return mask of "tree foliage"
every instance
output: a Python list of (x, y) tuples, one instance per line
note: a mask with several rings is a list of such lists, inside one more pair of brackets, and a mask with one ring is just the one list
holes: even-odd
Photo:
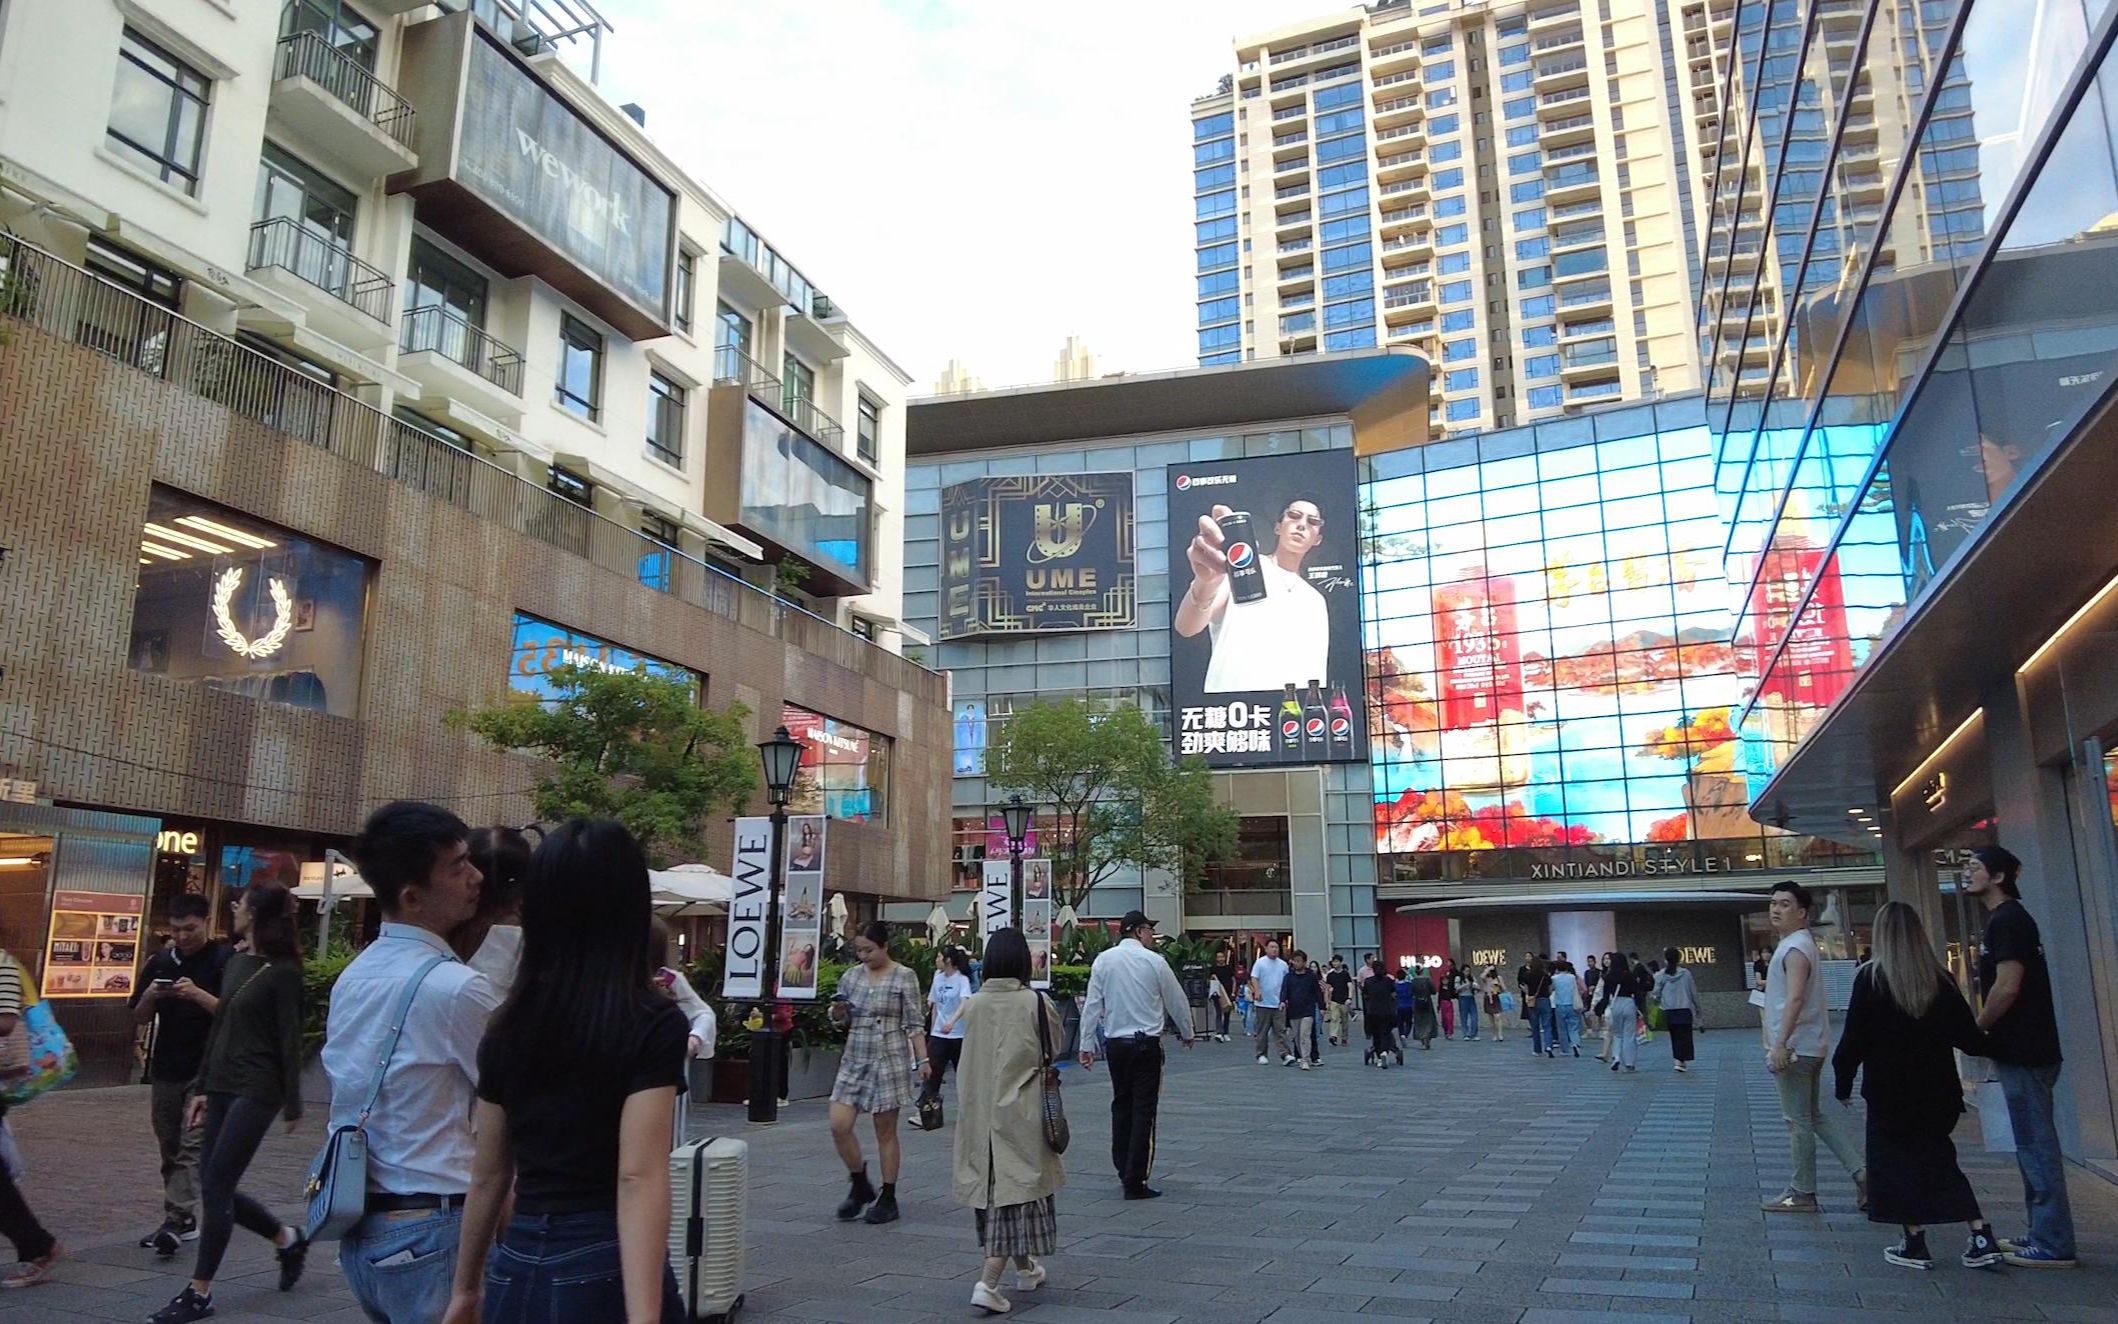
[(995, 730), (987, 760), (989, 782), (998, 793), (1018, 792), (1034, 805), (1040, 822), (1052, 825), (1041, 837), (1038, 850), (1053, 861), (1056, 900), (1079, 908), (1092, 888), (1122, 870), (1167, 870), (1187, 876), (1235, 850), (1237, 816), (1215, 802), (1203, 761), (1172, 762), (1163, 733), (1138, 706), (1127, 703), (1096, 705), (1070, 698), (1059, 702), (1039, 701), (1017, 711)]
[(502, 749), (535, 753), (548, 762), (533, 791), (534, 807), (541, 821), (558, 822), (577, 815), (617, 819), (637, 837), (651, 862), (659, 865), (701, 859), (707, 821), (741, 810), (759, 783), (757, 763), (741, 723), (749, 711), (738, 703), (718, 711), (702, 707), (691, 684), (638, 671), (617, 672), (569, 663), (543, 673), (556, 697), (538, 704), (514, 698), (476, 711), (451, 713), (450, 725), (471, 730)]

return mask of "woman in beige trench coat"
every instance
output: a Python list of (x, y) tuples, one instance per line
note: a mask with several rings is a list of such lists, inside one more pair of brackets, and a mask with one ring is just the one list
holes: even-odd
[(960, 1120), (955, 1138), (953, 1180), (954, 1198), (975, 1209), (980, 1246), (987, 1252), (982, 1277), (973, 1290), (971, 1304), (987, 1314), (1009, 1313), (1012, 1304), (998, 1291), (1002, 1273), (1012, 1258), (1019, 1290), (1032, 1290), (1043, 1283), (1046, 1270), (1032, 1257), (1052, 1254), (1056, 1247), (1055, 1191), (1065, 1183), (1062, 1164), (1043, 1139), (1040, 1071), (1046, 1062), (1035, 1019), (1042, 1013), (1054, 1054), (1063, 1046), (1063, 1026), (1055, 1007), (1028, 987), (1030, 962), (1027, 944), (1018, 929), (994, 931), (985, 946), (983, 987), (965, 1003), (962, 1019), (966, 1037), (958, 1075)]

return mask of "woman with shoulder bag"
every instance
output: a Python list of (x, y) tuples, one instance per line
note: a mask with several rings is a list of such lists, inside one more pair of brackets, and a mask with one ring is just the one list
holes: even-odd
[(1044, 1076), (1064, 1038), (1061, 1018), (1049, 999), (1028, 987), (1030, 960), (1026, 941), (1016, 928), (997, 929), (986, 945), (986, 982), (963, 1006), (964, 1048), (958, 1075), (960, 1123), (954, 1146), (953, 1191), (956, 1200), (974, 1208), (979, 1243), (986, 1256), (980, 1280), (974, 1285), (970, 1304), (987, 1314), (1007, 1314), (1013, 1306), (999, 1291), (1002, 1274), (1012, 1259), (1019, 1291), (1041, 1286), (1047, 1273), (1034, 1257), (1056, 1250), (1056, 1190), (1066, 1183), (1061, 1159), (1047, 1141), (1044, 1123)]
[[(14, 1246), (18, 1262), (0, 1274), (0, 1288), (24, 1288), (46, 1281), (64, 1250), (55, 1237), (44, 1228), (30, 1209), (5, 1158), (0, 1158), (0, 1233)], [(0, 948), (0, 1041), (7, 1041), (8, 1064), (0, 1069), (0, 1082), (24, 1077), (30, 1073), (27, 1026), (22, 1022), (28, 978), (20, 965), (4, 948)], [(0, 1103), (0, 1129), (5, 1127), (6, 1106)]]

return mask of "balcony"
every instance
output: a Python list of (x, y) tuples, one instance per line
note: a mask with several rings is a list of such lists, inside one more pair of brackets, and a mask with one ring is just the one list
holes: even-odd
[[(1382, 275), (1382, 282), (1386, 288), (1395, 282), (1429, 276), (1432, 265), (1430, 261), (1422, 260), (1396, 267), (1385, 265)], [(1385, 264), (1403, 254), (1391, 254), (1384, 257)]]
[(1583, 40), (1583, 32), (1577, 28), (1572, 30), (1539, 36), (1532, 41), (1532, 52), (1540, 56), (1552, 51), (1581, 45)]
[[(628, 581), (638, 581), (645, 556), (670, 569), (661, 587), (672, 596), (749, 631), (760, 633), (886, 686), (945, 703), (946, 679), (683, 552), (670, 548), (384, 414), (364, 402), (25, 243), (0, 239), (0, 268), (8, 273), (10, 294), (0, 320), (15, 337), (40, 336), (84, 346), (178, 391), (329, 454), (358, 470), (462, 511), (467, 515), (564, 551)], [(351, 499), (369, 500), (368, 480), (351, 474)]]
[(843, 430), (805, 398), (789, 393), (777, 378), (731, 345), (717, 351), (714, 383), (708, 394), (707, 436), (726, 439), (706, 448), (705, 515), (797, 559), (812, 572), (808, 582), (813, 591), (834, 595), (860, 594), (869, 590), (872, 571), (872, 480), (838, 453)]
[(1569, 111), (1592, 96), (1592, 89), (1586, 86), (1579, 86), (1543, 93), (1538, 98), (1538, 110), (1540, 122), (1557, 117), (1564, 112)]
[(1421, 43), (1416, 39), (1408, 39), (1373, 48), (1369, 54), (1370, 65), (1374, 68), (1395, 68), (1409, 66), (1417, 62)]
[(1568, 405), (1598, 403), (1615, 399), (1622, 393), (1623, 385), (1621, 380), (1614, 376), (1603, 380), (1582, 382), (1578, 384), (1569, 383), (1566, 388), (1565, 400)]
[(1274, 136), (1273, 145), (1275, 150), (1300, 146), (1309, 142), (1309, 133), (1306, 127), (1288, 133)]
[(1288, 201), (1306, 198), (1311, 194), (1310, 186), (1306, 181), (1298, 184), (1287, 185), (1276, 188), (1275, 193), (1275, 201)]
[(1550, 248), (1553, 253), (1565, 250), (1601, 244), (1605, 241), (1606, 231), (1599, 222), (1586, 225), (1563, 227), (1554, 227), (1550, 232)]
[(1299, 172), (1306, 172), (1310, 164), (1310, 158), (1307, 153), (1302, 153), (1283, 160), (1275, 160), (1272, 167), (1272, 172), (1275, 177), (1286, 176)]
[(1610, 336), (1615, 334), (1615, 321), (1609, 318), (1596, 319), (1561, 323), (1559, 330), (1559, 335), (1562, 342), (1595, 336)]
[(278, 43), (268, 108), (274, 121), (294, 134), (309, 152), (363, 180), (374, 181), (417, 166), (419, 159), (415, 146), (415, 113), (412, 105), (352, 57), (310, 30), (289, 35)]
[(1422, 75), (1416, 70), (1407, 70), (1400, 72), (1378, 75), (1371, 79), (1371, 84), (1376, 90), (1419, 81)]
[(258, 222), (251, 227), (245, 269), (269, 287), (293, 301), (303, 310), (306, 322), (320, 332), (359, 350), (373, 351), (387, 345), (393, 334), (390, 320), (395, 303), (394, 282), (386, 273), (358, 259), (343, 245), (287, 216)]
[(1425, 114), (1423, 99), (1418, 95), (1377, 99), (1373, 105), (1372, 124), (1378, 130), (1424, 120)]
[(1396, 181), (1427, 173), (1428, 165), (1423, 151), (1412, 150), (1393, 153), (1379, 158), (1376, 164), (1376, 178), (1380, 181)]
[(1558, 296), (1558, 307), (1568, 313), (1609, 312), (1612, 308), (1612, 288), (1606, 281), (1597, 285), (1578, 287)]
[(1614, 340), (1601, 340), (1563, 349), (1561, 356), (1562, 379), (1569, 384), (1579, 381), (1586, 381), (1600, 374), (1607, 377), (1612, 366), (1618, 362), (1619, 355)]
[(1429, 182), (1424, 176), (1393, 183), (1381, 185), (1379, 191), (1382, 196), (1395, 200), (1404, 201), (1423, 199), (1429, 195)]
[(1563, 115), (1540, 123), (1539, 142), (1548, 149), (1576, 144), (1593, 142), (1595, 133), (1595, 119), (1592, 113), (1583, 112)]
[(716, 351), (714, 386), (742, 386), (751, 398), (777, 413), (806, 435), (836, 450), (841, 449), (844, 434), (842, 426), (807, 397), (796, 394), (775, 375), (733, 346), (724, 345)]
[(1415, 147), (1424, 145), (1426, 138), (1426, 130), (1424, 121), (1401, 126), (1376, 133), (1374, 139), (1380, 149), (1381, 144), (1400, 145)]
[(1307, 226), (1313, 219), (1313, 211), (1305, 207), (1275, 216), (1275, 228), (1283, 230), (1299, 226)]
[(1297, 240), (1279, 243), (1276, 250), (1277, 254), (1282, 256), (1312, 251), (1314, 246), (1313, 240), (1309, 238), (1303, 238)]
[(1281, 269), (1277, 275), (1277, 284), (1282, 287), (1294, 286), (1311, 281), (1315, 273), (1314, 262), (1305, 262), (1300, 265)]
[(1404, 234), (1384, 241), (1382, 248), (1386, 262), (1392, 254), (1408, 256), (1419, 255), (1431, 255), (1433, 248), (1432, 229), (1422, 224), (1422, 228), (1415, 232)]
[(1587, 87), (1590, 79), (1589, 62), (1584, 56), (1541, 61), (1536, 64), (1532, 84), (1540, 93), (1570, 87)]
[(1587, 195), (1600, 194), (1600, 177), (1593, 162), (1573, 165), (1547, 170), (1545, 178), (1545, 195), (1548, 205), (1561, 199), (1579, 199)]
[(524, 365), (523, 355), (445, 305), (428, 304), (406, 311), (400, 328), (398, 368), (420, 385), (422, 404), (442, 408), (458, 401), (503, 423), (520, 426)]
[(1581, 12), (1578, 4), (1563, 4), (1531, 12), (1528, 16), (1528, 25), (1532, 30), (1557, 22), (1580, 19)]

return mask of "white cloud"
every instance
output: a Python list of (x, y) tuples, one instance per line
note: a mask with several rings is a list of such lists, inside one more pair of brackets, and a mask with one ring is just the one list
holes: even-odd
[(1009, 0), (748, 0), (608, 0), (601, 7), (617, 29), (605, 42), (602, 89), (614, 102), (639, 101), (655, 140), (729, 202), (927, 389), (949, 358), (960, 358), (991, 386), (1047, 380), (1065, 337), (1082, 335), (1104, 371), (1173, 368), (1195, 361), (1189, 100), (1210, 91), (1232, 65), (1231, 38), (1331, 8), (1282, 0), (1013, 2)]

